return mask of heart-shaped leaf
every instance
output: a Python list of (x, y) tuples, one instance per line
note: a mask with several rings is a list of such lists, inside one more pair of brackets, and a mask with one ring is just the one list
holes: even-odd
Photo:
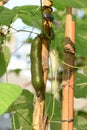
[(8, 108), (19, 96), (22, 92), (22, 89), (18, 86), (14, 84), (2, 83), (0, 83), (0, 115), (4, 113)]

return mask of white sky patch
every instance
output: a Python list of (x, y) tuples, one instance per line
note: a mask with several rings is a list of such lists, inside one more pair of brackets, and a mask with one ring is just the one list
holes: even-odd
[[(31, 31), (31, 32), (23, 32), (22, 31), (15, 34), (16, 35), (17, 43), (19, 46), (24, 41), (24, 38), (26, 40), (28, 38), (28, 36), (34, 38), (36, 36), (36, 34), (34, 34), (33, 32), (35, 32), (39, 34), (40, 33), (40, 30), (36, 28), (29, 26), (23, 23), (22, 20), (19, 18), (12, 25), (12, 27), (14, 27), (15, 29), (17, 29), (17, 30), (27, 30), (27, 31)], [(32, 32), (32, 33), (31, 33)]]
[(81, 18), (84, 16), (84, 11), (80, 9), (78, 9), (77, 11), (77, 15), (80, 19)]
[[(10, 0), (6, 3), (8, 4), (5, 4), (5, 8), (6, 7), (11, 9), (17, 6), (31, 5), (40, 5), (40, 0)], [(19, 17), (12, 25), (15, 29), (20, 30), (27, 30), (32, 31), (32, 28), (34, 28), (33, 31), (37, 33), (41, 33), (39, 32), (41, 31), (36, 28), (28, 26), (22, 22), (22, 21)], [(28, 39), (26, 38), (30, 35), (29, 34), (28, 32), (20, 32), (16, 34), (17, 38), (17, 43), (20, 44), (24, 39)], [(33, 32), (31, 35), (32, 39), (33, 38), (36, 36)]]
[[(16, 47), (18, 47), (14, 50), (16, 50), (14, 54), (11, 58), (8, 68), (8, 70), (11, 70), (19, 68), (22, 69), (28, 68), (30, 64), (27, 64), (27, 58), (26, 60), (23, 56), (26, 54), (29, 53), (30, 53), (30, 45), (24, 45), (22, 44), (24, 44), (23, 42), (28, 38), (29, 38), (29, 36), (33, 38), (37, 35), (33, 33), (30, 35), (30, 32), (17, 32), (16, 34), (15, 32), (16, 42)], [(4, 6), (10, 9), (11, 9), (17, 6), (32, 5), (39, 5), (40, 7), (40, 0), (9, 0)], [(34, 28), (33, 31), (33, 32), (40, 33), (41, 31), (33, 26), (33, 27), (29, 26), (22, 22), (22, 21), (19, 17), (13, 24), (12, 22), (12, 27), (16, 29), (17, 30), (27, 30), (32, 31), (32, 28)], [(19, 59), (16, 57), (16, 54), (20, 54), (21, 56)], [(23, 45), (23, 46), (22, 46), (20, 45)], [(24, 55), (24, 51), (25, 53)]]
[(11, 9), (16, 6), (30, 5), (40, 5), (40, 0), (9, 0), (5, 6), (6, 7)]

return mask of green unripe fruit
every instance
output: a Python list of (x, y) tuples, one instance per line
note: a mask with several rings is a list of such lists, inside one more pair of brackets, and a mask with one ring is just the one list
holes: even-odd
[(31, 73), (32, 77), (31, 75), (32, 84), (36, 92), (37, 96), (40, 96), (38, 95), (40, 91), (42, 91), (44, 86), (43, 73), (41, 61), (41, 57), (42, 43), (41, 37), (39, 35), (37, 36), (36, 36), (32, 43), (31, 50), (30, 59), (31, 57)]

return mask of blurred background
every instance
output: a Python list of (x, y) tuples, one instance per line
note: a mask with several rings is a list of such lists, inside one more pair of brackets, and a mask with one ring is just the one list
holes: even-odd
[[(34, 93), (34, 91), (32, 87), (31, 80), (30, 63), (30, 51), (32, 39), (37, 35), (35, 33), (31, 33), (32, 31), (38, 33), (40, 33), (40, 30), (36, 28), (35, 22), (34, 24), (33, 22), (33, 26), (28, 26), (22, 22), (23, 21), (19, 18), (13, 23), (12, 24), (11, 33), (9, 37), (9, 40), (6, 41), (6, 45), (9, 46), (10, 50), (11, 50), (12, 54), (7, 70), (7, 72), (0, 80), (0, 82), (4, 82), (15, 83), (19, 85), (23, 88), (27, 89), (33, 93)], [(9, 0), (4, 6), (11, 9), (16, 6), (28, 5), (32, 5), (35, 4), (40, 5), (40, 0), (37, 0), (37, 3), (36, 0), (30, 1), (32, 0)], [(10, 114), (6, 114), (1, 116), (0, 117), (0, 130), (12, 130), (11, 117), (11, 115)], [(83, 99), (78, 100), (77, 98), (75, 101), (75, 109), (78, 110), (84, 110), (82, 109), (87, 108), (86, 103), (87, 105), (87, 101)], [(77, 15), (78, 15), (78, 19), (83, 17), (84, 13), (83, 11), (78, 9), (79, 10), (74, 10)], [(58, 40), (63, 36), (60, 30), (59, 31), (60, 37), (57, 38), (60, 38), (56, 40)], [(60, 47), (59, 51), (63, 50), (61, 48), (61, 41), (59, 41), (60, 43), (59, 45)], [(79, 69), (79, 72), (82, 73), (83, 73), (83, 69)], [(47, 82), (50, 88), (51, 86), (51, 85), (49, 81)], [(64, 34), (64, 26), (62, 26), (62, 30)], [(78, 62), (80, 61), (81, 65), (83, 59), (80, 59)], [(27, 32), (21, 31), (18, 30), (28, 30)], [(60, 13), (64, 18), (64, 14), (60, 12)], [(62, 70), (60, 66), (60, 71)], [(49, 87), (48, 90), (49, 92)], [(85, 110), (86, 111), (87, 113), (87, 110)], [(60, 20), (60, 17), (59, 18)], [(56, 26), (55, 27), (56, 29)], [(87, 52), (87, 49), (86, 50)]]

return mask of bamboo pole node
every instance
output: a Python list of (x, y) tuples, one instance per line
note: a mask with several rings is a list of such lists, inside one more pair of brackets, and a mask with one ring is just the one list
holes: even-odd
[(69, 37), (65, 37), (65, 41), (64, 50), (65, 53), (69, 52), (70, 53), (75, 54), (75, 47), (73, 43), (70, 39)]
[(53, 10), (51, 6), (45, 6), (45, 4), (42, 8), (43, 13), (46, 9), (46, 11), (49, 10), (48, 12), (51, 11), (52, 13), (52, 9)]
[(69, 14), (73, 15), (72, 14), (72, 7), (68, 6), (66, 8), (66, 15)]
[(70, 119), (66, 120), (62, 120), (62, 122), (73, 122), (75, 120), (73, 119)]
[(63, 80), (62, 84), (62, 88), (64, 88), (69, 85), (70, 81), (68, 79), (67, 81)]

